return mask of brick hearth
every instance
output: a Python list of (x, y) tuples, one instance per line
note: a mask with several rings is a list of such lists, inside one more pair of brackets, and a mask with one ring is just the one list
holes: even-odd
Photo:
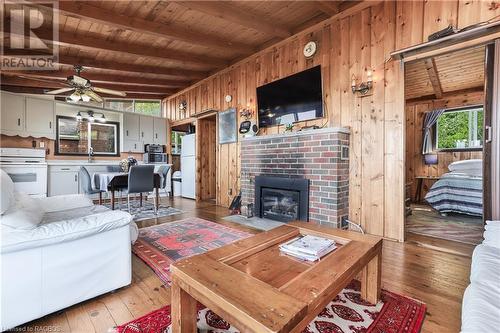
[(309, 208), (309, 221), (334, 227), (339, 227), (342, 217), (348, 215), (349, 189), (349, 160), (341, 158), (341, 148), (349, 146), (349, 130), (344, 128), (327, 128), (306, 132), (299, 132), (244, 138), (241, 143), (241, 174), (242, 214), (246, 214), (246, 205), (254, 202), (254, 182), (255, 176), (260, 175), (296, 178), (310, 179)]

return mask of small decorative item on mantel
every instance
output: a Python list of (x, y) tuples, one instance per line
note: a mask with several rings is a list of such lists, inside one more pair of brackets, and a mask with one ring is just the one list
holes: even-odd
[(124, 172), (128, 172), (129, 167), (129, 163), (128, 159), (122, 159), (119, 164), (122, 171)]
[(292, 132), (294, 127), (294, 124), (292, 123), (288, 123), (290, 124), (286, 124), (285, 128), (285, 132)]

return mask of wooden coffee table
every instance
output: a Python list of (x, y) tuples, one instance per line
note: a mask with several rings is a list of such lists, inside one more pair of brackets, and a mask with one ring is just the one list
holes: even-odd
[[(172, 332), (196, 332), (197, 310), (197, 300), (243, 332), (301, 332), (351, 280), (360, 274), (362, 297), (373, 304), (379, 300), (380, 293), (382, 238), (352, 232), (322, 227), (311, 223), (293, 222), (205, 253), (181, 260), (171, 265), (172, 277)], [(325, 256), (317, 263), (304, 262), (289, 256), (280, 254), (278, 246), (300, 234), (310, 234), (334, 239), (339, 246), (335, 251)]]

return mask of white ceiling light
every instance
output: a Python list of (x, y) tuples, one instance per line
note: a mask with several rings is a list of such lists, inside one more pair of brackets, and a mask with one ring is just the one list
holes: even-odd
[(71, 100), (74, 102), (78, 102), (81, 98), (80, 92), (76, 91), (74, 92), (70, 95)]
[(91, 100), (90, 96), (89, 96), (85, 94), (84, 94), (80, 96), (82, 97), (81, 98), (83, 102), (89, 102)]

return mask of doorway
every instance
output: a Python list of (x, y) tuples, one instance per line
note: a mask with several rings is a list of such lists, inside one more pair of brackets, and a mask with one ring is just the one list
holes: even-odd
[(428, 58), (416, 60), (405, 64), (406, 166), (406, 198), (406, 214), (405, 229), (406, 235), (421, 235), (475, 245), (481, 243), (484, 226), (483, 166), (485, 139), (485, 119), (489, 118), (485, 85), (487, 75), (486, 66), (487, 54), (485, 45), (456, 51)]
[(216, 114), (205, 116), (196, 120), (196, 150), (197, 154), (196, 159), (197, 170), (196, 183), (196, 199), (203, 201), (216, 201), (216, 191), (217, 187), (216, 183), (217, 165), (217, 119)]

